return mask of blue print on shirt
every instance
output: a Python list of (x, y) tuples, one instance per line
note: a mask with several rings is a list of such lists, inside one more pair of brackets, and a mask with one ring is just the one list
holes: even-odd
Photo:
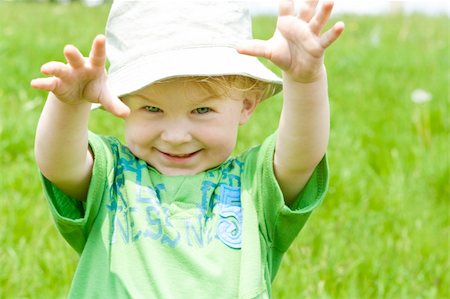
[(112, 150), (117, 157), (117, 164), (115, 168), (114, 181), (109, 190), (110, 194), (110, 201), (107, 207), (109, 211), (112, 231), (111, 244), (119, 243), (128, 244), (145, 240), (158, 242), (162, 245), (174, 248), (182, 242), (188, 246), (203, 247), (216, 240), (233, 249), (240, 249), (242, 242), (242, 212), (240, 196), (240, 173), (242, 169), (243, 163), (234, 159), (234, 162), (237, 167), (232, 174), (227, 167), (218, 172), (207, 172), (197, 194), (200, 196), (196, 210), (191, 211), (189, 215), (184, 219), (177, 218), (178, 224), (176, 228), (172, 223), (171, 213), (168, 207), (160, 201), (163, 192), (167, 192), (164, 184), (160, 183), (153, 186), (143, 183), (143, 177), (148, 175), (148, 166), (131, 154), (127, 148), (113, 145)]
[(219, 215), (220, 217), (217, 224), (217, 237), (226, 245), (235, 249), (240, 249), (242, 242), (242, 211), (240, 197), (240, 187), (231, 187), (223, 184), (220, 191), (219, 206)]

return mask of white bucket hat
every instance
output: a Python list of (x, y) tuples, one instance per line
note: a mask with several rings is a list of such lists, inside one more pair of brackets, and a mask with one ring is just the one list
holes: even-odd
[(272, 93), (265, 96), (269, 97), (279, 92), (282, 87), (282, 80), (262, 64), (257, 58), (240, 54), (234, 48), (239, 42), (252, 38), (251, 17), (247, 8), (242, 1), (234, 0), (229, 1), (207, 0), (168, 0), (130, 1), (118, 0), (113, 2), (106, 27), (106, 49), (110, 64), (108, 84), (116, 96), (122, 96), (138, 90), (157, 81), (176, 77), (197, 76), (239, 75), (251, 77), (272, 84)]

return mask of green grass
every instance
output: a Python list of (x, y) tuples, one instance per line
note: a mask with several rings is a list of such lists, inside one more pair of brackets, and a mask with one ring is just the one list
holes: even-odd
[[(346, 30), (341, 40), (329, 50), (326, 57), (332, 113), (332, 132), (328, 154), (331, 168), (331, 182), (327, 199), (313, 215), (304, 230), (287, 253), (274, 284), (274, 298), (450, 298), (449, 257), (449, 134), (450, 130), (449, 97), (449, 19), (445, 17), (391, 16), (374, 17), (340, 16), (346, 23)], [(40, 64), (50, 60), (63, 60), (62, 49), (66, 43), (74, 43), (86, 54), (94, 36), (103, 31), (108, 7), (88, 8), (77, 6), (53, 6), (42, 4), (9, 4), (0, 2), (0, 189), (0, 298), (65, 298), (78, 258), (55, 230), (39, 184), (33, 153), (34, 131), (46, 94), (29, 88), (29, 80), (38, 76)], [(278, 98), (262, 103), (253, 118), (240, 132), (238, 151), (261, 141), (276, 128), (282, 100)], [(95, 111), (91, 119), (91, 128), (98, 132), (121, 136), (121, 122), (102, 111)], [(274, 19), (260, 18), (255, 21), (255, 35), (260, 38), (269, 38), (274, 25)], [(423, 105), (411, 102), (411, 94), (417, 87), (429, 91), (434, 98)]]

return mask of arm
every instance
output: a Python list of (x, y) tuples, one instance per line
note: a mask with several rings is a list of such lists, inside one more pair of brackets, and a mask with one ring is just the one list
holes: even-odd
[(119, 99), (112, 96), (106, 84), (105, 59), (105, 40), (103, 36), (99, 36), (94, 40), (89, 58), (85, 58), (74, 46), (65, 46), (64, 53), (67, 60), (67, 64), (59, 62), (51, 62), (44, 64), (41, 68), (41, 72), (52, 77), (33, 79), (30, 86), (39, 89), (46, 90), (50, 92), (37, 127), (35, 146), (35, 154), (37, 163), (43, 175), (64, 192), (75, 199), (86, 200), (93, 164), (93, 157), (88, 147), (88, 119), (92, 102), (98, 102), (104, 105), (106, 109), (118, 116), (123, 117), (127, 115), (129, 110)]
[(333, 2), (325, 2), (319, 10), (315, 13), (318, 0), (307, 1), (303, 3), (298, 16), (294, 16), (294, 4), (292, 0), (281, 0), (277, 25), (277, 29), (273, 37), (267, 41), (254, 40), (238, 48), (239, 52), (244, 54), (264, 57), (269, 59), (283, 70), (283, 91), (284, 101), (280, 120), (274, 160), (274, 170), (288, 206), (292, 203), (303, 188), (317, 165), (325, 154), (329, 136), (329, 110), (326, 73), (323, 58), (325, 49), (333, 43), (342, 33), (345, 25), (341, 22), (337, 23), (328, 31), (320, 35), (321, 31), (331, 15)]

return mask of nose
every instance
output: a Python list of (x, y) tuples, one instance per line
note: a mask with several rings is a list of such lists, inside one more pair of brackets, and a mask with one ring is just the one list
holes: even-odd
[(189, 125), (186, 123), (182, 121), (171, 121), (167, 123), (166, 123), (162, 130), (161, 137), (162, 140), (168, 143), (176, 144), (180, 144), (188, 142), (192, 140), (192, 137), (190, 133)]

